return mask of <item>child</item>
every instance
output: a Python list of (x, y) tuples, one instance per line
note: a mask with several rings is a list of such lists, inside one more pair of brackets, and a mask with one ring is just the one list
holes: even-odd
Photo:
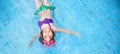
[(52, 11), (56, 8), (54, 6), (50, 5), (50, 4), (47, 0), (43, 0), (41, 4), (40, 0), (34, 0), (36, 6), (37, 12), (36, 10), (35, 15), (39, 15), (40, 19), (39, 18), (38, 24), (40, 28), (39, 32), (33, 37), (29, 44), (30, 45), (34, 40), (36, 38), (40, 36), (39, 41), (45, 46), (50, 46), (55, 44), (55, 41), (54, 36), (55, 36), (54, 32), (63, 32), (68, 34), (72, 34), (76, 36), (79, 36), (79, 34), (77, 33), (66, 30), (60, 29), (55, 27), (53, 23), (53, 21), (51, 15), (51, 11)]

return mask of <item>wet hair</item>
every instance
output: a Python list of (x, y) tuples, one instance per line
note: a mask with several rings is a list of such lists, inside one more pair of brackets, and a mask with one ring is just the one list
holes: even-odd
[[(44, 39), (43, 36), (43, 31), (41, 31), (40, 34), (41, 35), (39, 39), (39, 42), (41, 42), (41, 44)], [(52, 40), (56, 41), (55, 40), (54, 38), (55, 34), (53, 30), (50, 31), (52, 31), (52, 35), (53, 35), (51, 39)]]

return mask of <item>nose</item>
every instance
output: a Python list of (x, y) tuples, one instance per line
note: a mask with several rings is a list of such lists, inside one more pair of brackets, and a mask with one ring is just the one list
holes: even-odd
[(46, 31), (46, 34), (50, 34), (50, 31)]

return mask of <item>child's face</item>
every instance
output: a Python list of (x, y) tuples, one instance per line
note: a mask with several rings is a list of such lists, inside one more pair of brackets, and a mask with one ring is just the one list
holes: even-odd
[(51, 30), (49, 29), (45, 29), (43, 32), (43, 39), (47, 41), (50, 41), (53, 35)]

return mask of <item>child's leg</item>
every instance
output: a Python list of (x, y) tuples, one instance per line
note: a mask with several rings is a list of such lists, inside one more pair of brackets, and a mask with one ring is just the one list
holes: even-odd
[(49, 4), (48, 0), (43, 0), (43, 5), (50, 6), (50, 2)]
[(40, 0), (34, 0), (36, 8), (37, 10), (41, 5), (41, 4)]

